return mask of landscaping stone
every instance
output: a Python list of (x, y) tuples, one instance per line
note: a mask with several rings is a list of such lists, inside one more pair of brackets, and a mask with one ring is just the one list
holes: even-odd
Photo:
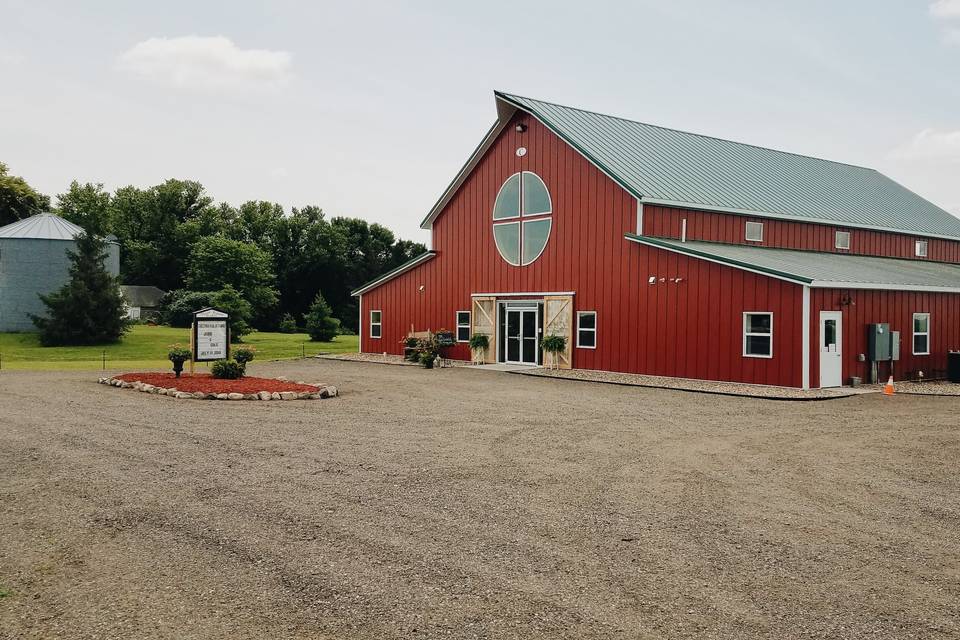
[(174, 397), (178, 399), (192, 399), (194, 398), (193, 394), (188, 393), (184, 392), (177, 392)]
[(262, 391), (257, 394), (260, 400), (264, 401), (268, 401), (272, 399), (272, 395), (270, 392), (266, 391)]
[(298, 393), (296, 392), (285, 391), (279, 393), (281, 400), (294, 400), (298, 398)]
[[(264, 390), (251, 392), (243, 390), (226, 393), (215, 393), (198, 390), (191, 378), (186, 378), (185, 385), (189, 390), (183, 391), (175, 387), (165, 388), (159, 385), (145, 382), (134, 377), (142, 374), (124, 374), (123, 376), (98, 378), (98, 383), (124, 388), (131, 388), (141, 392), (181, 399), (232, 400), (236, 401), (243, 400), (261, 401), (278, 400), (319, 399), (337, 396), (337, 387), (299, 381), (292, 383), (284, 379), (291, 386), (295, 384), (301, 389), (273, 392)], [(144, 376), (153, 376), (154, 382), (163, 379), (185, 381), (171, 376), (159, 376), (155, 374), (145, 373)], [(307, 387), (314, 390), (304, 390), (303, 387)]]
[(198, 399), (206, 399), (206, 393), (198, 391), (199, 392), (194, 392), (192, 395), (193, 398)]
[(219, 394), (216, 394), (216, 399), (221, 400), (228, 400), (229, 398), (229, 394), (223, 393)]
[(259, 394), (256, 394), (253, 393), (249, 394), (243, 394), (243, 399), (246, 400), (258, 400), (259, 398)]
[(281, 400), (281, 398), (279, 392), (272, 392), (271, 395), (271, 399), (274, 400)]
[(233, 401), (242, 400), (244, 399), (244, 394), (238, 393), (228, 393), (230, 394), (226, 394), (228, 399)]

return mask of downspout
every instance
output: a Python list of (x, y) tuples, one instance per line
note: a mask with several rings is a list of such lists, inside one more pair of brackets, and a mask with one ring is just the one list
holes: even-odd
[(806, 391), (810, 389), (810, 303), (810, 289), (809, 285), (802, 285), (802, 320), (801, 324), (802, 330), (802, 389)]

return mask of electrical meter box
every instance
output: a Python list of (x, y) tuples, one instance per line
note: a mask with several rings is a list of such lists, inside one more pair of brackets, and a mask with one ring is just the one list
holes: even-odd
[(891, 360), (899, 361), (900, 357), (900, 331), (890, 331), (891, 349)]
[(892, 351), (892, 345), (891, 336), (888, 323), (876, 323), (868, 325), (867, 359), (871, 361), (885, 361), (891, 359)]

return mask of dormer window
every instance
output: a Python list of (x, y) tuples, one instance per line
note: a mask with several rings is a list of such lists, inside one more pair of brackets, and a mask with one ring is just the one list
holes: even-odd
[(835, 248), (842, 250), (850, 250), (850, 232), (844, 231), (836, 231), (835, 236)]
[(757, 242), (763, 242), (763, 224), (758, 222), (746, 222), (745, 229), (745, 237), (746, 241)]
[(917, 240), (915, 244), (915, 255), (918, 257), (927, 257), (928, 251), (928, 244), (926, 240)]

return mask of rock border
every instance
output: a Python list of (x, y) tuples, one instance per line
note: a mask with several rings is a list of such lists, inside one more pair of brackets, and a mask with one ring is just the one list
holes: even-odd
[[(130, 382), (110, 377), (100, 377), (98, 383), (112, 386), (123, 389), (132, 389), (140, 392), (171, 397), (178, 399), (209, 400), (221, 400), (238, 401), (242, 400), (259, 401), (265, 401), (316, 400), (337, 397), (339, 393), (336, 386), (330, 385), (312, 384), (320, 389), (316, 392), (303, 392), (289, 391), (277, 392), (261, 391), (257, 393), (244, 394), (236, 392), (228, 393), (184, 392), (178, 390), (174, 387), (168, 388), (159, 387), (138, 381)], [(277, 380), (288, 382), (286, 378), (278, 377)], [(312, 385), (311, 383), (297, 382), (296, 384)]]

